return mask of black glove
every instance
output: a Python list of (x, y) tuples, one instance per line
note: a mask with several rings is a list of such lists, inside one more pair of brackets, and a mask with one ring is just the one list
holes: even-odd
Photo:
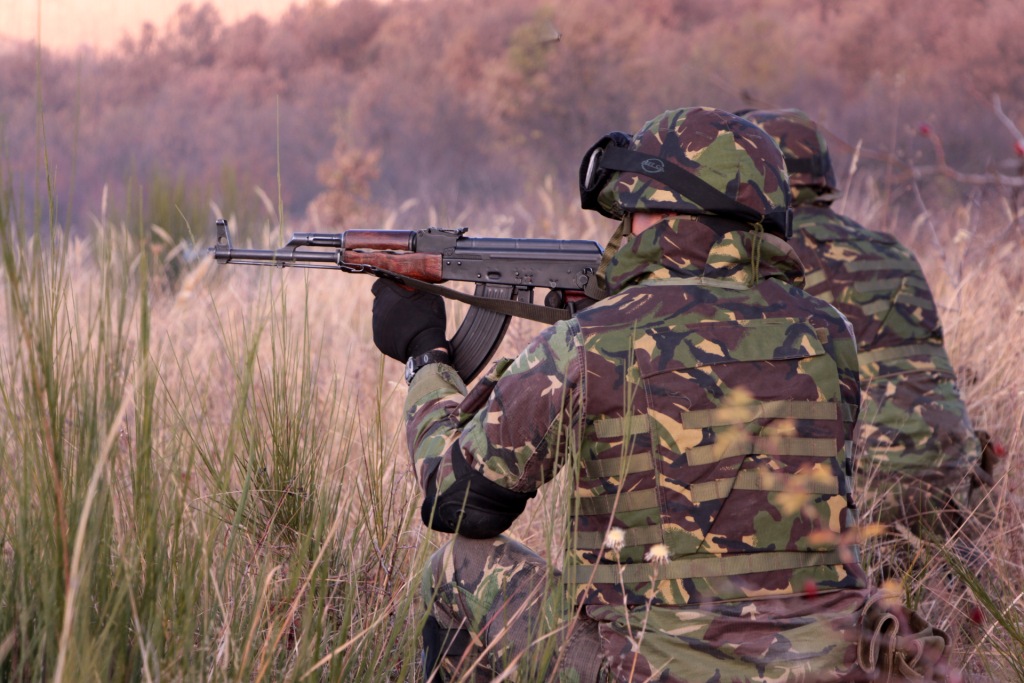
[(437, 295), (408, 289), (390, 280), (379, 278), (371, 288), (374, 295), (372, 326), (374, 343), (382, 353), (403, 363), (411, 356), (419, 355), (436, 348), (450, 349), (445, 335), (446, 323), (446, 312), (443, 300)]

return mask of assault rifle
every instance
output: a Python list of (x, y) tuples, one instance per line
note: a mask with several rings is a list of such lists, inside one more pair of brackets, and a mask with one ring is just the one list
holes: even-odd
[[(390, 278), (410, 288), (431, 292), (471, 305), (451, 342), (454, 367), (466, 383), (476, 376), (492, 357), (506, 332), (512, 315), (550, 324), (571, 317), (578, 310), (604, 296), (596, 277), (603, 249), (594, 241), (533, 238), (466, 238), (467, 228), (406, 230), (349, 230), (339, 233), (295, 233), (283, 247), (271, 250), (233, 247), (226, 219), (217, 220), (217, 244), (210, 249), (218, 263), (330, 269)], [(473, 296), (437, 284), (452, 281), (476, 283)], [(533, 290), (538, 287), (549, 289), (543, 305), (533, 304)]]

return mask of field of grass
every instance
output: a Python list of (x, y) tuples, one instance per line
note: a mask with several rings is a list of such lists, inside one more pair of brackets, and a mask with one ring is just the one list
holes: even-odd
[[(421, 681), (418, 658), (420, 613), (414, 602), (420, 568), (444, 536), (423, 530), (400, 414), (405, 388), (398, 363), (384, 362), (370, 340), (370, 278), (326, 272), (219, 266), (202, 257), (189, 260), (156, 229), (98, 218), (87, 238), (66, 236), (58, 227), (21, 224), (0, 201), (0, 496), (0, 681)], [(950, 351), (973, 418), (1004, 444), (1007, 456), (980, 516), (984, 569), (952, 579), (941, 547), (924, 542), (918, 569), (901, 578), (907, 599), (952, 636), (957, 664), (999, 680), (1024, 679), (1023, 478), (1017, 467), (1024, 444), (1024, 356), (1018, 334), (1024, 323), (1020, 253), (1024, 235), (1021, 224), (974, 215), (969, 204), (943, 212), (894, 212), (870, 192), (860, 191), (842, 209), (876, 227), (890, 228), (917, 249), (940, 303)], [(531, 200), (532, 235), (604, 240), (605, 222), (580, 215), (574, 203), (544, 192)], [(534, 500), (512, 533), (557, 562), (559, 496), (550, 493)], [(533, 323), (515, 322), (502, 349), (512, 355), (539, 327)], [(271, 229), (246, 233), (256, 245), (274, 246), (282, 235)], [(500, 216), (463, 216), (451, 224), (501, 226)]]

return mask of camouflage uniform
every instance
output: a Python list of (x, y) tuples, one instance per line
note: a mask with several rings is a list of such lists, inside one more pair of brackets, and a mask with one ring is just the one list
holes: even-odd
[[(888, 657), (931, 680), (945, 644), (942, 636), (871, 599), (852, 541), (849, 440), (859, 401), (855, 344), (847, 322), (834, 308), (803, 292), (800, 262), (785, 241), (728, 218), (693, 215), (666, 219), (622, 244), (606, 272), (611, 297), (543, 331), (516, 360), (500, 362), (470, 393), (448, 365), (429, 365), (414, 378), (407, 399), (408, 437), (416, 471), (427, 495), (423, 519), (437, 528), (464, 531), (472, 515), (505, 499), (527, 498), (565, 466), (574, 482), (564, 571), (559, 573), (529, 550), (505, 537), (473, 540), (459, 536), (433, 555), (422, 595), (441, 628), (468, 634), (462, 659), (448, 658), (445, 666), (486, 679), (515, 666), (514, 680), (611, 681), (866, 680), (878, 659)], [(745, 155), (731, 187), (747, 201), (785, 207), (788, 193), (779, 152), (768, 137), (716, 110), (684, 110), (653, 119), (637, 137), (634, 150), (693, 125), (708, 133), (702, 145), (677, 149), (673, 162), (701, 175), (712, 160)], [(612, 194), (636, 207), (671, 200), (668, 189), (635, 173), (615, 173)], [(473, 496), (461, 484), (472, 477), (490, 496)], [(904, 639), (908, 630), (922, 630), (913, 647)], [(879, 636), (862, 639), (861, 628), (877, 628)]]
[(794, 204), (792, 245), (805, 266), (805, 290), (838, 308), (852, 324), (858, 345), (862, 403), (855, 439), (858, 467), (858, 490), (869, 489), (882, 500), (878, 516), (883, 523), (901, 522), (920, 534), (923, 527), (948, 533), (963, 521), (958, 511), (967, 501), (973, 471), (981, 451), (957, 387), (955, 373), (943, 345), (942, 329), (932, 294), (915, 256), (892, 236), (869, 230), (830, 209), (836, 194), (836, 183), (824, 137), (801, 111), (748, 112), (745, 116), (762, 126), (782, 147), (789, 169)]

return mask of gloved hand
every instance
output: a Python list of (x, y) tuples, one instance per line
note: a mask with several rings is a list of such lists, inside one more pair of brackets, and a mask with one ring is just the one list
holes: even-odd
[(408, 289), (390, 280), (379, 278), (374, 284), (371, 290), (375, 297), (372, 310), (372, 326), (374, 343), (382, 353), (403, 363), (411, 356), (418, 355), (436, 348), (450, 349), (445, 335), (446, 323), (446, 313), (443, 300), (437, 295)]

